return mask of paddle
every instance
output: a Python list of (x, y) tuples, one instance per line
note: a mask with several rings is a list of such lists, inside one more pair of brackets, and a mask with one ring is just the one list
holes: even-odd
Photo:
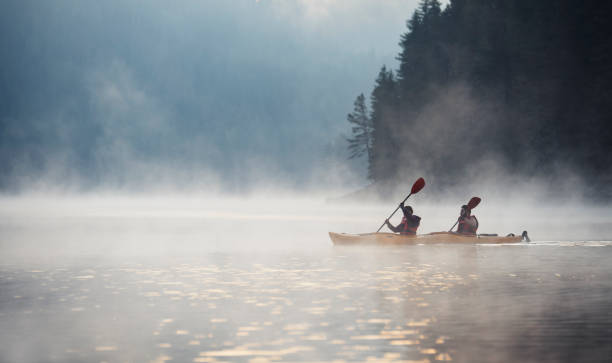
[[(468, 203), (467, 205), (470, 210), (471, 210), (477, 206), (481, 201), (481, 198), (477, 197), (472, 197)], [(456, 226), (459, 221), (459, 219), (458, 219), (449, 231), (450, 233), (455, 226)]]
[[(412, 194), (415, 194), (419, 192), (425, 185), (425, 181), (422, 177), (418, 179), (417, 179), (413, 185), (410, 193), (400, 204), (400, 205), (406, 201)], [(394, 211), (387, 219), (387, 220), (391, 218), (396, 213), (399, 208), (399, 204), (398, 206)], [(385, 224), (385, 222), (383, 222), (383, 223), (378, 229), (376, 232), (377, 233), (382, 229)]]

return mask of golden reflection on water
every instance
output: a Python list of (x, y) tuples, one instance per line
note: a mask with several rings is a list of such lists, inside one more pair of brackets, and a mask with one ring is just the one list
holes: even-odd
[[(149, 350), (155, 353), (149, 360), (153, 362), (178, 361), (209, 362), (232, 361), (269, 362), (291, 360), (319, 360), (324, 357), (329, 361), (427, 362), (452, 360), (453, 352), (444, 348), (450, 337), (431, 335), (427, 330), (436, 324), (436, 318), (428, 308), (432, 298), (475, 279), (476, 275), (462, 275), (437, 270), (435, 266), (406, 264), (372, 270), (341, 271), (285, 262), (279, 266), (249, 265), (244, 267), (211, 265), (205, 266), (182, 264), (172, 268), (149, 268), (142, 266), (111, 269), (71, 271), (29, 271), (37, 276), (49, 274), (45, 288), (59, 306), (69, 306), (70, 312), (84, 314), (94, 309), (101, 314), (107, 313), (109, 298), (121, 307), (140, 306), (148, 313), (129, 317), (140, 326), (150, 326), (150, 330), (137, 332), (151, 343)], [(107, 360), (115, 360), (113, 355), (131, 349), (119, 339), (109, 340), (112, 334), (106, 334), (103, 342), (96, 336), (89, 337), (94, 352), (104, 353)], [(78, 353), (68, 347), (63, 351), (69, 355)], [(123, 312), (110, 309), (113, 316)], [(23, 295), (15, 295), (13, 299), (23, 299)]]

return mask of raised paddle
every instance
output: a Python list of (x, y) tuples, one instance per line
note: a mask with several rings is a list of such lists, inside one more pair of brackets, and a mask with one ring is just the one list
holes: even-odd
[[(412, 194), (415, 194), (419, 192), (425, 185), (425, 181), (422, 177), (418, 179), (417, 179), (413, 185), (410, 193), (400, 204), (400, 205), (406, 201)], [(399, 204), (398, 206), (394, 211), (387, 219), (387, 220), (391, 218), (397, 211), (399, 208)], [(376, 232), (378, 233), (382, 228), (385, 224), (386, 220), (378, 229)]]
[[(471, 210), (477, 206), (481, 201), (481, 198), (477, 197), (472, 197), (468, 203), (467, 205), (470, 210)], [(459, 219), (458, 219), (448, 232), (452, 232), (453, 228), (456, 226), (459, 221)]]

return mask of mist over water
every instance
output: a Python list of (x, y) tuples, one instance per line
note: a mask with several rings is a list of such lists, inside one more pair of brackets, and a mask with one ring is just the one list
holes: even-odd
[[(111, 195), (3, 198), (0, 209), (0, 281), (1, 361), (192, 361), (196, 362), (341, 361), (440, 361), (605, 361), (609, 357), (612, 320), (609, 310), (612, 288), (610, 212), (603, 208), (574, 207), (572, 223), (566, 223), (567, 207), (499, 203), (487, 199), (473, 211), (479, 217), (482, 232), (519, 233), (526, 228), (535, 242), (510, 245), (419, 245), (387, 248), (333, 247), (326, 232), (372, 232), (395, 206), (384, 203), (327, 204), (322, 196), (287, 196), (215, 197), (194, 194), (132, 197)], [(419, 232), (446, 230), (455, 221), (459, 205), (424, 203), (425, 196), (415, 195), (410, 203), (424, 220)]]
[[(2, 246), (5, 257), (10, 251), (31, 248), (24, 256), (35, 257), (41, 254), (44, 258), (57, 254), (100, 254), (107, 251), (111, 255), (159, 255), (189, 252), (216, 252), (328, 249), (330, 243), (326, 232), (365, 233), (375, 231), (396, 206), (390, 201), (367, 201), (348, 203), (329, 202), (323, 194), (289, 194), (279, 197), (271, 193), (247, 196), (226, 196), (199, 194), (180, 194), (168, 195), (146, 194), (138, 196), (99, 194), (64, 196), (52, 196), (38, 195), (2, 198), (0, 209), (1, 219)], [(607, 207), (567, 201), (550, 201), (543, 203), (526, 198), (521, 199), (496, 197), (488, 198), (480, 194), (484, 200), (473, 212), (480, 220), (480, 233), (519, 234), (526, 229), (534, 241), (604, 241), (612, 239), (612, 211)], [(468, 201), (455, 197), (456, 203), (450, 204), (451, 197), (429, 196), (425, 190), (407, 201), (422, 218), (419, 234), (447, 230), (454, 224), (459, 212), (459, 207)], [(398, 225), (401, 215), (397, 212), (391, 222)]]
[(350, 131), (344, 117), (354, 95), (368, 88), (380, 63), (394, 63), (397, 39), (386, 35), (399, 33), (405, 26), (405, 14), (415, 7), (415, 1), (391, 0), (382, 5), (372, 0), (311, 1), (243, 0), (182, 1), (180, 6), (170, 6), (164, 1), (54, 1), (6, 0), (0, 6), (0, 45), (6, 49), (0, 76), (0, 160), (5, 166), (0, 172), (0, 189), (14, 191), (48, 188), (79, 190), (154, 187), (202, 188), (222, 181), (225, 190), (249, 189), (245, 184), (267, 184), (272, 174), (275, 183), (304, 186), (320, 169), (327, 169), (327, 175), (319, 174), (318, 182), (353, 178), (354, 168), (363, 168), (363, 162), (347, 166), (344, 134)]

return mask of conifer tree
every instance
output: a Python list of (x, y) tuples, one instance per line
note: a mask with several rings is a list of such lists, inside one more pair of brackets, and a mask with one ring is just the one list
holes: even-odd
[(361, 157), (365, 154), (369, 162), (371, 152), (372, 140), (371, 142), (373, 129), (370, 117), (369, 117), (364, 95), (362, 92), (356, 99), (354, 103), (354, 108), (353, 112), (348, 114), (347, 119), (351, 125), (352, 137), (347, 139), (348, 143), (349, 143), (350, 159)]
[(383, 66), (380, 71), (376, 80), (375, 86), (371, 96), (371, 120), (373, 128), (372, 149), (370, 160), (370, 177), (374, 180), (382, 180), (390, 178), (395, 174), (395, 159), (397, 152), (397, 147), (393, 131), (398, 125), (395, 115), (397, 111), (398, 97), (396, 83), (394, 73)]

